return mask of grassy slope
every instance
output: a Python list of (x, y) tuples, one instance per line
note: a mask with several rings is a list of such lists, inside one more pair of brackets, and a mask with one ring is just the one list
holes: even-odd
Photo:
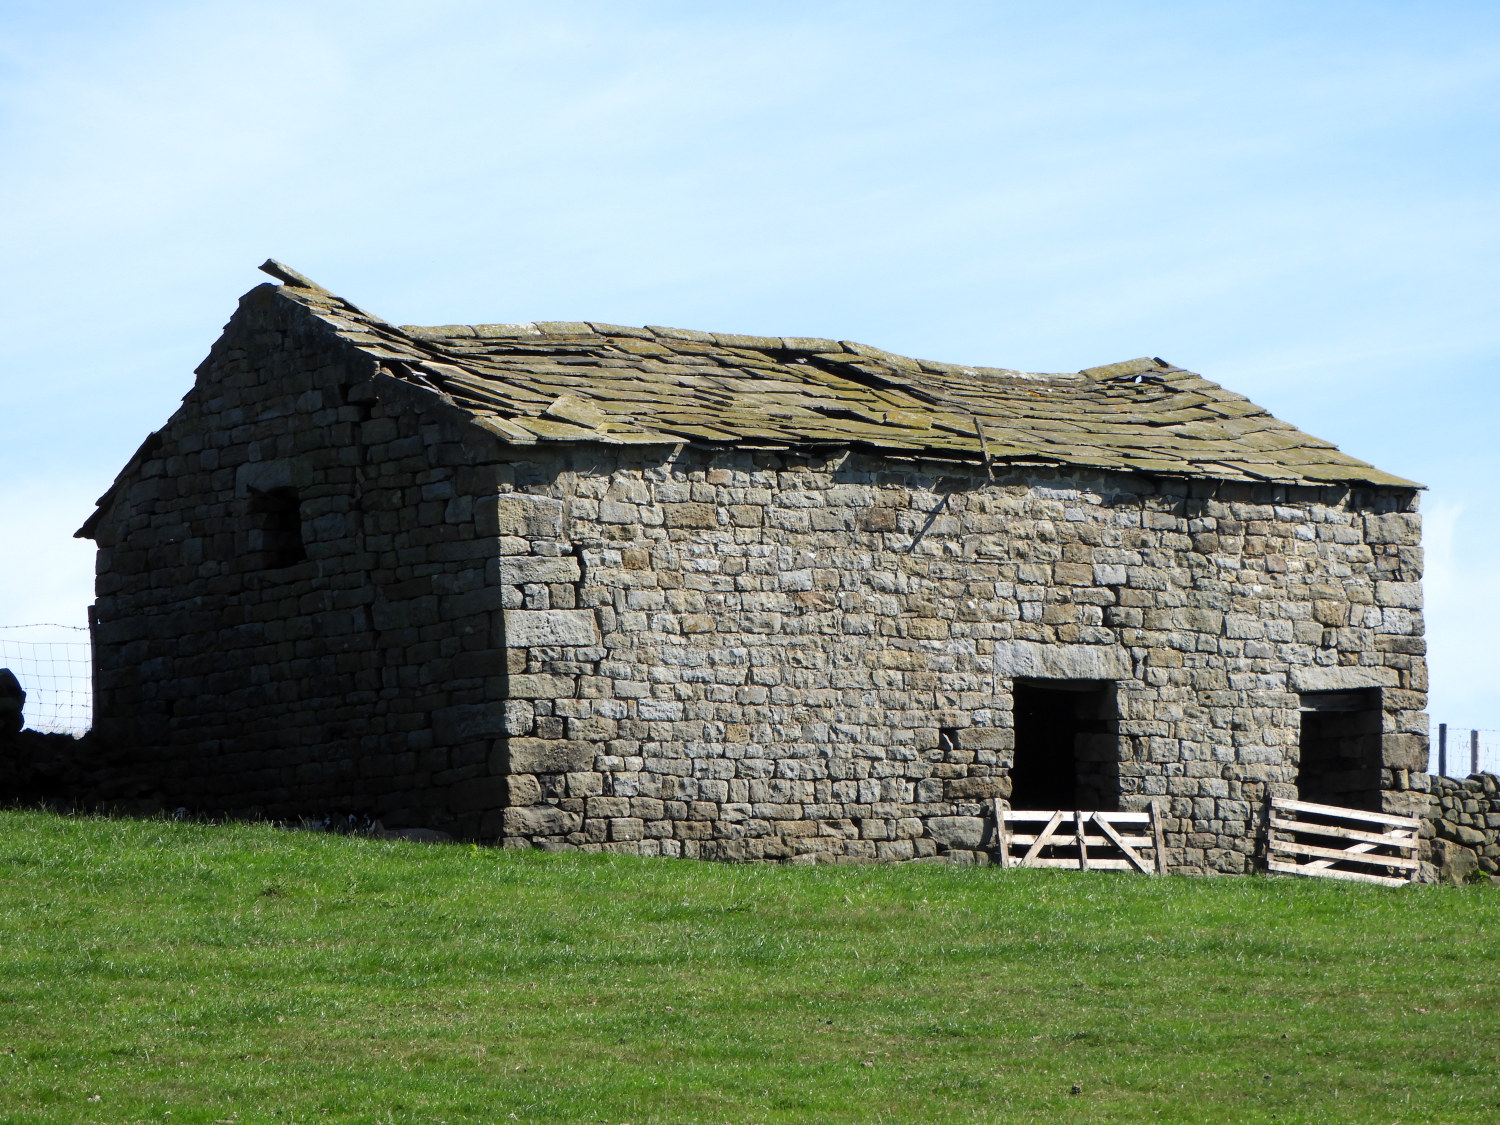
[(216, 827), (0, 813), (0, 1120), (20, 1122), (625, 1122), (1352, 1121), (1500, 1120), (1500, 894), (1490, 887), (1386, 889), (1280, 879), (1197, 880), (928, 867), (731, 867), (679, 861), (567, 856), (359, 840), (240, 826)]

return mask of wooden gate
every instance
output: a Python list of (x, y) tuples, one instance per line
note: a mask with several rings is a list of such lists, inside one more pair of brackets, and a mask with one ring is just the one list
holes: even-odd
[[(1081, 870), (1135, 870), (1149, 874), (1166, 872), (1166, 857), (1162, 830), (1154, 803), (1146, 812), (1113, 812), (1057, 810), (1035, 811), (1005, 809), (997, 798), (994, 802), (999, 860), (1002, 867), (1060, 867)], [(1142, 856), (1140, 849), (1151, 848), (1155, 854), (1150, 861)]]
[(1419, 871), (1419, 819), (1279, 798), (1271, 798), (1269, 808), (1267, 870), (1273, 873), (1339, 879), (1398, 886), (1415, 879)]

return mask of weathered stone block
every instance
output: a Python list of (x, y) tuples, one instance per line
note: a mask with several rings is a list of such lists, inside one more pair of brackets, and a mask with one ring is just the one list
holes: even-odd
[(567, 610), (506, 610), (504, 614), (506, 644), (510, 647), (576, 647), (597, 645), (601, 640), (596, 617), (592, 610), (584, 609)]
[(1478, 857), (1472, 849), (1442, 838), (1432, 841), (1432, 855), (1439, 881), (1452, 885), (1462, 885), (1467, 882), (1470, 875), (1478, 866)]
[(1008, 798), (1013, 790), (1009, 776), (1002, 777), (969, 777), (950, 780), (944, 783), (947, 797), (951, 800), (985, 800), (995, 798)]
[(1420, 525), (1415, 514), (1399, 513), (1377, 515), (1367, 515), (1365, 519), (1366, 531), (1365, 535), (1366, 541), (1372, 544), (1416, 545), (1420, 539)]
[(1383, 581), (1375, 583), (1375, 600), (1381, 606), (1414, 609), (1421, 609), (1423, 602), (1421, 584), (1416, 582), (1394, 582)]
[(1301, 692), (1344, 691), (1378, 687), (1395, 687), (1399, 681), (1399, 672), (1395, 669), (1386, 667), (1308, 666), (1293, 666), (1289, 674), (1292, 689)]
[(713, 528), (717, 526), (717, 512), (714, 505), (705, 503), (662, 504), (663, 521), (668, 528), (695, 529)]
[(567, 734), (570, 739), (594, 742), (603, 742), (615, 737), (618, 725), (615, 719), (595, 715), (581, 718), (568, 718), (566, 724)]
[(957, 731), (957, 744), (965, 750), (996, 749), (1011, 749), (1014, 744), (1014, 731), (1009, 728), (987, 727), (967, 727)]
[(1047, 644), (1029, 641), (1006, 641), (995, 643), (993, 658), (1000, 674), (1009, 677), (1118, 680), (1126, 678), (1131, 674), (1132, 664), (1128, 652), (1122, 648), (1102, 645)]
[(644, 839), (644, 823), (641, 819), (633, 817), (617, 817), (611, 819), (609, 829), (610, 839), (616, 841), (631, 841)]
[(985, 837), (985, 823), (982, 818), (975, 816), (941, 816), (928, 818), (926, 822), (928, 835), (944, 847), (970, 849), (979, 847)]
[(655, 797), (630, 797), (630, 815), (640, 818), (645, 821), (654, 821), (663, 819), (665, 815), (665, 807), (663, 802)]
[(554, 774), (586, 771), (592, 766), (596, 752), (594, 743), (536, 738), (512, 738), (507, 741), (510, 773)]
[(532, 837), (564, 836), (578, 829), (582, 821), (581, 815), (548, 805), (537, 805), (526, 807), (505, 809), (504, 828), (507, 836)]
[(524, 774), (511, 774), (507, 780), (508, 784), (509, 804), (513, 806), (526, 806), (536, 804), (541, 800), (542, 792), (538, 779), (534, 775)]
[(498, 496), (482, 498), (475, 506), (475, 519), (479, 534), (488, 536), (509, 535), (554, 539), (562, 537), (564, 525), (564, 504), (558, 499), (521, 493), (508, 493)]
[(1092, 584), (1094, 580), (1094, 570), (1092, 566), (1081, 563), (1058, 562), (1053, 565), (1053, 581), (1060, 585), (1077, 586), (1087, 586)]
[(492, 581), (503, 584), (520, 585), (531, 583), (572, 583), (580, 580), (581, 574), (577, 558), (572, 556), (550, 557), (526, 556), (503, 556), (492, 560), (488, 565)]
[(508, 683), (509, 694), (516, 699), (553, 699), (572, 698), (576, 693), (576, 681), (574, 677), (547, 673), (523, 673), (510, 675)]
[(1386, 768), (1416, 771), (1425, 769), (1429, 759), (1429, 746), (1426, 736), (1413, 734), (1386, 735), (1381, 739), (1382, 763)]

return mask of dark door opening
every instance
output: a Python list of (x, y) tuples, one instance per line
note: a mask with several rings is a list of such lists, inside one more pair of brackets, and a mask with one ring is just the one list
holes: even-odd
[(1351, 691), (1302, 693), (1300, 700), (1299, 767), (1296, 781), (1299, 799), (1310, 802), (1381, 812), (1380, 770), (1382, 714), (1379, 689)]
[(1018, 680), (1013, 686), (1015, 738), (1015, 754), (1011, 771), (1012, 791), (1010, 803), (1014, 809), (1117, 811), (1120, 791), (1118, 734), (1114, 684), (1106, 681)]

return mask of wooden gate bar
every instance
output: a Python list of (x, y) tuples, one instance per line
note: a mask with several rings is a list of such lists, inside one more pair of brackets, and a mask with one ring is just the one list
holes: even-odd
[(1060, 826), (1064, 815), (1063, 811), (1054, 811), (1050, 815), (1045, 827), (1041, 833), (1036, 836), (1029, 850), (1018, 866), (1024, 866), (1037, 858), (1043, 848), (1047, 845), (1056, 829)]
[[(1147, 812), (1113, 812), (1086, 810), (1009, 810), (997, 799), (993, 801), (1000, 866), (1004, 868), (1029, 867), (1063, 867), (1078, 870), (1133, 870), (1148, 874), (1166, 873), (1164, 836), (1154, 803)], [(1074, 856), (1045, 854), (1049, 848), (1077, 849)], [(1128, 834), (1120, 829), (1130, 826), (1142, 826), (1147, 834)], [(1140, 852), (1147, 847), (1155, 850), (1154, 863), (1147, 860)], [(1031, 831), (1015, 829), (1030, 825), (1039, 826)], [(1096, 855), (1091, 849), (1104, 849), (1106, 854)], [(1071, 832), (1062, 828), (1070, 822)], [(1024, 854), (1015, 854), (1024, 847)]]
[[(1280, 798), (1269, 800), (1266, 867), (1269, 872), (1399, 886), (1412, 881), (1420, 871), (1418, 819)], [(1343, 823), (1322, 823), (1309, 816)], [(1341, 846), (1334, 846), (1338, 841), (1349, 841)]]
[(1012, 841), (1007, 820), (1000, 812), (1000, 802), (995, 799), (994, 804), (996, 811), (996, 831), (1000, 865), (1004, 870), (1012, 867), (1013, 863), (1010, 851)]

